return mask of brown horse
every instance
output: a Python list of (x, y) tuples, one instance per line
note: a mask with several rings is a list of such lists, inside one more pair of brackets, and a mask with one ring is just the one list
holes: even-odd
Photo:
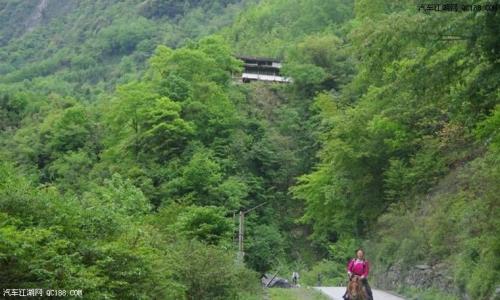
[(367, 298), (366, 292), (360, 277), (356, 275), (354, 275), (351, 279), (348, 285), (348, 294), (347, 292), (348, 298), (346, 299), (353, 300), (366, 300)]

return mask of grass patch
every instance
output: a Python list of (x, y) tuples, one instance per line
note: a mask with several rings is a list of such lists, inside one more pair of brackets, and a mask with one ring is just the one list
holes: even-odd
[(408, 287), (406, 288), (402, 288), (399, 292), (404, 295), (410, 300), (460, 300), (457, 297), (452, 295), (446, 294), (436, 289), (430, 289), (424, 290)]
[(261, 293), (257, 293), (257, 294), (249, 292), (243, 292), (239, 294), (238, 297), (239, 300), (262, 300), (263, 298), (263, 294)]
[(311, 288), (291, 288), (287, 289), (279, 288), (270, 288), (269, 291), (270, 299), (273, 300), (330, 300), (318, 291)]

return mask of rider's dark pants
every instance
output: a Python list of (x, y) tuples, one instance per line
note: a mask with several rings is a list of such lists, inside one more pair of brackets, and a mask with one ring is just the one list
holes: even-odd
[(362, 281), (365, 287), (365, 288), (370, 300), (373, 300), (373, 296), (371, 288), (368, 282), (367, 278), (363, 278)]

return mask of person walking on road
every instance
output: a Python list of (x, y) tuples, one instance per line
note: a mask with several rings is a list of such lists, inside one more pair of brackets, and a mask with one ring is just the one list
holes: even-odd
[(292, 280), (294, 285), (297, 285), (298, 284), (299, 276), (298, 272), (294, 271), (292, 274)]

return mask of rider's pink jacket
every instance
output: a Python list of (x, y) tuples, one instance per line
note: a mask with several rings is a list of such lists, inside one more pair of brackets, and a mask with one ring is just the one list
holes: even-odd
[(369, 263), (367, 260), (363, 260), (355, 259), (355, 258), (350, 260), (347, 266), (347, 270), (355, 275), (367, 277), (369, 273)]

